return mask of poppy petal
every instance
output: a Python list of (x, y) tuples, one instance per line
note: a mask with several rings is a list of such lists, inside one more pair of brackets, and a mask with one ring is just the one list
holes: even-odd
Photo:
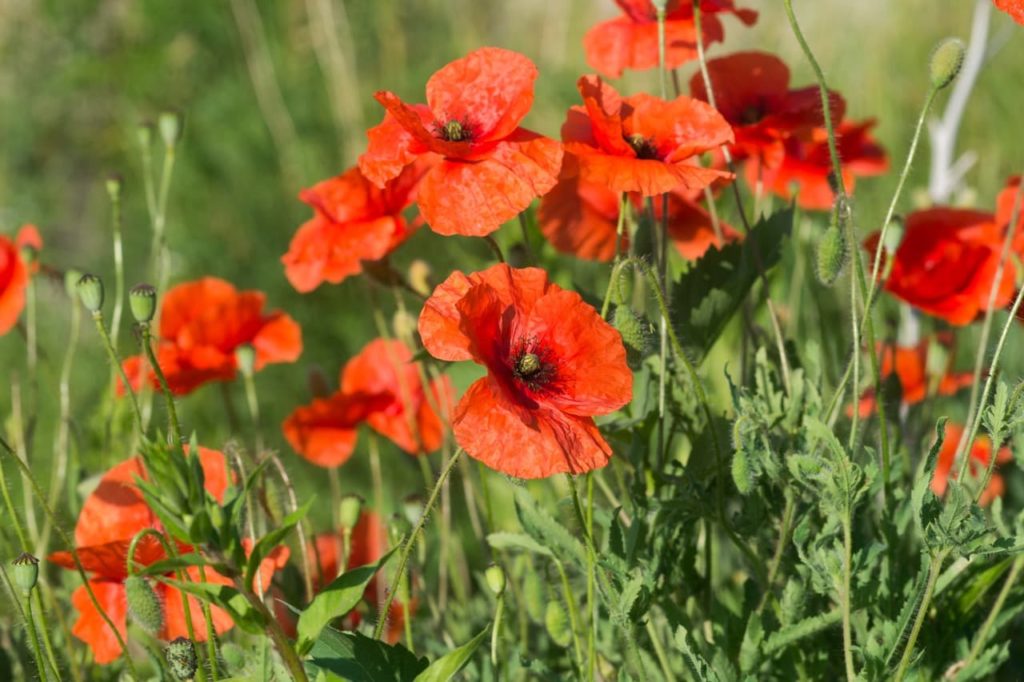
[[(620, 202), (619, 195), (602, 184), (583, 181), (577, 176), (561, 179), (557, 185), (543, 197), (537, 214), (539, 226), (546, 239), (560, 252), (572, 254), (579, 258), (607, 262), (613, 259), (618, 238), (616, 233)], [(623, 233), (623, 243), (627, 239)]]
[[(96, 662), (102, 665), (112, 663), (121, 656), (122, 650), (117, 638), (91, 599), (85, 586), (80, 586), (72, 594), (71, 603), (80, 614), (71, 631), (74, 636), (88, 644), (92, 651)], [(97, 601), (116, 628), (123, 639), (126, 635), (127, 627), (127, 602), (123, 584), (119, 581), (99, 580), (90, 580), (89, 585)]]
[(287, 363), (296, 361), (302, 352), (302, 342), (301, 329), (293, 318), (283, 313), (277, 313), (269, 316), (260, 330), (252, 340), (251, 344), (256, 352), (256, 369), (258, 370), (271, 363)]

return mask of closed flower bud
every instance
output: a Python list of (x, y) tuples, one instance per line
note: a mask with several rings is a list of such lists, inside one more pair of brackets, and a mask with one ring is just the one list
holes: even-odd
[(964, 43), (960, 39), (951, 37), (943, 40), (937, 45), (932, 54), (929, 67), (931, 84), (936, 89), (941, 89), (949, 85), (957, 76), (963, 64), (965, 53)]
[(90, 274), (83, 274), (77, 282), (76, 289), (79, 297), (86, 309), (93, 313), (97, 313), (101, 311), (104, 301), (104, 289), (102, 280), (97, 276)]
[(34, 556), (28, 553), (22, 552), (13, 562), (13, 580), (15, 585), (27, 596), (37, 584), (39, 570), (38, 566), (39, 560)]
[(643, 322), (641, 318), (631, 309), (627, 306), (621, 305), (615, 308), (614, 315), (614, 325), (621, 335), (625, 344), (629, 347), (639, 352), (644, 350), (646, 343)]
[(164, 610), (162, 602), (148, 579), (137, 576), (129, 576), (124, 583), (127, 604), (129, 613), (133, 620), (145, 630), (151, 634), (156, 635), (164, 628)]
[(111, 200), (116, 201), (119, 199), (123, 183), (122, 177), (118, 174), (113, 174), (108, 176), (105, 183), (106, 188)]
[(132, 288), (129, 293), (129, 301), (132, 314), (136, 321), (140, 323), (149, 323), (153, 319), (156, 309), (156, 292), (155, 288), (147, 284), (139, 284)]
[(429, 296), (433, 290), (430, 282), (431, 272), (430, 266), (426, 261), (417, 259), (410, 264), (408, 272), (408, 280), (411, 287), (420, 294), (424, 296)]
[(245, 344), (238, 347), (235, 352), (235, 355), (238, 367), (244, 376), (248, 377), (253, 375), (255, 368), (256, 355), (255, 350), (250, 344)]
[(65, 290), (66, 290), (68, 296), (73, 299), (77, 296), (77, 285), (82, 276), (81, 272), (74, 269), (70, 269), (65, 272), (64, 277)]
[(339, 506), (339, 521), (342, 530), (352, 530), (357, 524), (359, 520), (364, 502), (363, 498), (356, 494), (348, 494), (341, 498)]
[(152, 143), (153, 131), (153, 124), (149, 121), (141, 121), (137, 128), (136, 132), (139, 143), (142, 147), (148, 147)]
[(193, 642), (187, 638), (179, 637), (169, 643), (165, 651), (165, 655), (172, 674), (179, 680), (190, 680), (194, 678), (198, 669), (198, 659)]
[(173, 147), (181, 137), (183, 125), (183, 118), (180, 113), (173, 111), (165, 111), (160, 114), (158, 120), (158, 126), (161, 137), (164, 143), (168, 147)]
[(500, 597), (504, 593), (506, 586), (506, 576), (504, 570), (499, 566), (495, 564), (490, 564), (485, 571), (485, 578), (488, 586), (496, 596)]
[(831, 286), (839, 276), (845, 267), (849, 254), (849, 247), (843, 230), (837, 225), (831, 225), (822, 236), (818, 243), (816, 254), (816, 272), (818, 280), (826, 286)]

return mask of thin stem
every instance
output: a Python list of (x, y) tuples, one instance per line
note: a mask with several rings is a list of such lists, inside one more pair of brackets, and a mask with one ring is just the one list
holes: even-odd
[[(29, 455), (23, 416), (20, 383), (17, 377), (12, 377), (11, 388), (12, 413), (11, 417), (15, 448), (18, 458), (28, 466)], [(40, 537), (38, 525), (30, 494), (22, 494), (22, 501), (27, 532), (34, 544), (38, 548)], [(23, 490), (27, 488), (24, 476), (22, 476), (22, 484)]]
[(843, 522), (844, 552), (842, 596), (841, 600), (844, 659), (846, 669), (847, 681), (854, 682), (858, 678), (854, 666), (852, 652), (853, 648), (851, 619), (852, 599), (851, 584), (852, 562), (852, 540), (850, 511), (847, 510)]
[[(312, 578), (312, 568), (310, 562), (310, 554), (305, 533), (302, 522), (296, 528), (306, 596), (308, 602), (312, 601), (314, 594)], [(278, 456), (272, 452), (268, 456), (284, 486), (288, 497), (289, 513), (295, 512), (298, 508), (297, 499), (294, 486), (286, 469)], [(348, 564), (342, 563), (343, 568)]]
[[(595, 573), (596, 569), (594, 557), (587, 553), (587, 571), (586, 600), (590, 622), (588, 630), (588, 650), (587, 679), (591, 682), (595, 679), (597, 663), (596, 656), (596, 644), (598, 624), (598, 616), (597, 603), (595, 599)], [(586, 503), (586, 532), (588, 536), (593, 537), (594, 497), (594, 480), (595, 476), (592, 470), (585, 475), (587, 496)]]
[(261, 429), (261, 420), (258, 395), (253, 374), (250, 372), (243, 372), (243, 380), (247, 402), (255, 434), (254, 438), (257, 456), (264, 451), (264, 444)]
[(174, 397), (152, 347), (150, 326), (147, 322), (140, 325), (142, 334), (142, 343), (144, 351), (161, 387), (167, 407), (172, 440), (176, 449), (182, 446), (182, 434), (176, 410)]
[(483, 237), (485, 242), (491, 249), (497, 259), (501, 263), (505, 263), (506, 260), (500, 246), (490, 234)]
[(675, 682), (675, 677), (673, 673), (665, 651), (657, 631), (651, 618), (647, 618), (646, 624), (646, 630), (653, 646), (658, 663), (666, 682)]
[(788, 540), (796, 506), (791, 487), (786, 487), (785, 502), (779, 536), (774, 553), (769, 565), (764, 593), (757, 609), (758, 614), (762, 612), (772, 594), (772, 590)]
[(522, 237), (522, 241), (525, 250), (527, 262), (532, 265), (536, 264), (536, 258), (529, 238), (529, 234), (525, 211), (518, 214), (518, 222), (520, 226)]
[(1013, 562), (1009, 573), (986, 619), (977, 634), (973, 645), (960, 670), (966, 670), (977, 658), (984, 649), (990, 632), (1006, 601), (1024, 565), (1024, 556), (1018, 556)]
[(567, 611), (570, 621), (570, 629), (572, 634), (572, 638), (576, 669), (582, 672), (583, 668), (583, 657), (582, 648), (578, 634), (579, 626), (579, 617), (577, 611), (575, 600), (563, 563), (556, 558), (554, 561), (555, 566), (559, 574), (563, 595), (566, 605)]
[(268, 609), (261, 599), (246, 586), (240, 578), (236, 577), (234, 581), (235, 587), (262, 616), (265, 624), (265, 628), (286, 667), (296, 682), (308, 682), (308, 678), (301, 660), (296, 653), (287, 636), (282, 629), (274, 615)]
[(43, 605), (41, 589), (35, 589), (32, 595), (39, 613), (39, 622), (43, 645), (47, 660), (57, 679), (60, 680), (61, 676), (59, 667), (51, 639), (50, 632), (50, 627), (47, 621), (46, 613)]
[(113, 347), (117, 349), (125, 295), (125, 281), (122, 230), (122, 208), (119, 190), (111, 193), (113, 248), (115, 275), (115, 297), (111, 321), (111, 335)]
[(43, 658), (32, 610), (32, 602), (30, 593), (24, 593), (23, 598), (24, 610), (26, 625), (38, 673), (41, 679), (45, 682), (48, 678), (46, 670), (46, 664)]
[(894, 678), (894, 682), (901, 682), (912, 659), (917, 638), (927, 615), (930, 604), (941, 569), (943, 563), (950, 550), (943, 548), (937, 555), (932, 558), (925, 590), (912, 628)]
[(92, 315), (96, 328), (100, 335), (109, 360), (116, 368), (124, 386), (125, 392), (129, 397), (133, 408), (137, 426), (141, 434), (145, 433), (143, 425), (142, 415), (137, 398), (122, 365), (116, 350), (113, 346), (103, 322), (103, 315), (101, 311), (94, 311)]
[[(383, 500), (384, 496), (379, 445), (375, 434), (371, 432), (368, 440), (369, 444), (370, 465), (373, 494), (373, 505), (374, 509), (381, 518), (385, 518), (384, 515)], [(381, 601), (384, 596), (384, 592), (385, 588), (384, 581), (377, 580), (377, 602)], [(381, 527), (380, 532), (383, 537), (385, 531)]]
[(497, 595), (497, 600), (491, 635), (491, 659), (492, 665), (497, 673), (499, 667), (498, 650), (498, 646), (504, 608), (504, 594)]

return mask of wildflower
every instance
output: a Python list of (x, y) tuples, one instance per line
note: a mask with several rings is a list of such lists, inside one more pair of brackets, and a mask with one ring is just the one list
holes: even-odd
[(585, 105), (572, 107), (561, 130), (566, 151), (576, 156), (581, 180), (602, 184), (615, 192), (638, 192), (647, 197), (676, 189), (700, 190), (721, 178), (729, 178), (731, 174), (697, 165), (694, 157), (734, 140), (731, 126), (708, 104), (683, 96), (667, 101), (645, 94), (622, 97), (609, 85), (596, 76), (582, 76), (577, 83)]
[[(293, 319), (281, 311), (263, 312), (266, 296), (258, 291), (237, 291), (233, 285), (221, 279), (206, 277), (170, 288), (162, 301), (156, 357), (173, 393), (181, 395), (189, 393), (208, 381), (226, 381), (234, 378), (238, 369), (236, 351), (240, 346), (251, 345), (256, 352), (255, 367), (258, 371), (267, 364), (293, 362), (302, 351), (301, 330)], [(142, 360), (140, 355), (125, 359), (124, 370), (135, 388), (141, 384)], [(149, 379), (154, 387), (158, 386), (154, 373), (150, 369)]]
[(15, 326), (25, 304), (25, 291), (30, 277), (38, 268), (38, 262), (27, 263), (22, 249), (31, 249), (38, 250), (42, 248), (42, 240), (36, 227), (32, 225), (25, 225), (19, 231), (13, 242), (5, 236), (0, 235), (0, 335), (5, 334)]
[(996, 8), (1008, 14), (1018, 23), (1024, 25), (1024, 0), (994, 0), (994, 4)]
[(323, 181), (301, 192), (299, 198), (314, 209), (314, 217), (302, 225), (292, 239), (288, 252), (282, 257), (286, 276), (295, 289), (303, 293), (310, 292), (324, 282), (338, 283), (363, 271), (362, 261), (375, 261), (385, 257), (405, 240), (415, 230), (401, 214), (414, 200), (416, 186), (426, 167), (423, 163), (406, 166), (396, 177), (389, 179), (381, 189), (366, 179), (356, 166), (339, 175)]
[(443, 425), (435, 407), (448, 415), (452, 389), (446, 377), (431, 383), (431, 396), (428, 397), (409, 349), (401, 341), (378, 339), (371, 342), (346, 364), (341, 373), (339, 390), (329, 397), (314, 399), (313, 403), (295, 409), (282, 426), (285, 436), (296, 451), (311, 462), (324, 467), (340, 466), (350, 457), (354, 449), (358, 425), (363, 421), (409, 454), (420, 454), (436, 450), (442, 443)]
[[(960, 467), (954, 460), (959, 443), (963, 435), (963, 426), (948, 422), (945, 427), (944, 441), (937, 458), (936, 468), (930, 485), (932, 492), (938, 496), (944, 495), (951, 475), (955, 480), (956, 475), (950, 473), (954, 466)], [(970, 473), (974, 476), (983, 476), (991, 460), (992, 448), (990, 440), (984, 436), (978, 436), (970, 448)], [(1002, 475), (994, 471), (988, 484), (979, 499), (979, 505), (986, 506), (994, 499), (1001, 496), (1006, 488)], [(1013, 457), (1008, 447), (1002, 447), (996, 455), (996, 464), (1005, 463)]]
[(493, 232), (554, 186), (563, 156), (559, 143), (518, 126), (533, 103), (533, 85), (538, 71), (529, 59), (512, 51), (491, 47), (478, 49), (442, 68), (429, 79), (426, 87), (427, 105), (407, 105), (391, 92), (381, 91), (374, 96), (388, 110), (381, 124), (368, 131), (369, 146), (358, 162), (364, 176), (380, 187), (419, 158), (436, 160), (420, 181), (417, 200), (422, 217), (435, 232), (445, 235), (483, 236)]
[(606, 465), (612, 452), (591, 417), (611, 412), (631, 401), (632, 379), (620, 334), (577, 294), (550, 283), (545, 272), (536, 268), (514, 269), (502, 263), (468, 276), (457, 270), (435, 289), (420, 315), (419, 329), (424, 345), (433, 356), (446, 361), (472, 360), (485, 367), (488, 375), (472, 384), (455, 409), (453, 423), (455, 438), (468, 454), (494, 469), (518, 478), (539, 478), (565, 472), (577, 474)]
[[(85, 500), (76, 524), (74, 538), (78, 558), (86, 572), (90, 573), (89, 584), (100, 605), (124, 638), (127, 625), (127, 594), (126, 590), (128, 549), (133, 537), (144, 528), (162, 528), (158, 518), (149, 507), (135, 482), (136, 478), (147, 479), (141, 458), (134, 457), (115, 466), (104, 474), (94, 492)], [(72, 634), (89, 645), (97, 663), (106, 664), (116, 660), (122, 654), (117, 639), (94, 605), (84, 585), (74, 591), (70, 600), (80, 615), (72, 628)], [(158, 581), (152, 587), (163, 607), (164, 619), (157, 636), (165, 641), (186, 636), (184, 596), (176, 589)], [(215, 499), (222, 500), (229, 478), (224, 455), (218, 451), (200, 448), (198, 454), (203, 469), (206, 489)], [(144, 567), (167, 558), (159, 541), (147, 535), (137, 545), (134, 558), (137, 565)], [(280, 548), (262, 563), (260, 574), (267, 585), (275, 569), (284, 565), (288, 549)], [(196, 638), (201, 641), (207, 636), (202, 608), (195, 599), (189, 599), (189, 606)], [(212, 625), (217, 633), (223, 633), (234, 625), (228, 613), (214, 606), (211, 610)], [(71, 552), (61, 551), (48, 556), (51, 562), (68, 569), (76, 568)], [(206, 567), (205, 576), (207, 583), (230, 584), (229, 579)], [(186, 569), (187, 581), (201, 581), (200, 568), (193, 566)], [(186, 554), (193, 550), (179, 543), (179, 553)]]
[[(659, 50), (657, 16), (654, 4), (651, 0), (615, 0), (624, 15), (598, 24), (589, 30), (584, 37), (584, 47), (588, 64), (604, 76), (618, 78), (625, 69), (638, 70), (651, 69), (659, 66)], [(666, 3), (665, 36), (665, 68), (673, 69), (698, 57), (696, 25), (694, 19), (692, 0), (670, 0)], [(701, 28), (704, 47), (723, 40), (725, 31), (717, 14), (734, 13), (744, 24), (751, 25), (756, 21), (757, 11), (734, 8), (732, 0), (701, 0)]]

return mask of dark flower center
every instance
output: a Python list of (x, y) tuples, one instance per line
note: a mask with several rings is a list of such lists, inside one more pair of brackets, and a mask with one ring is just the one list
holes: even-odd
[(438, 136), (445, 141), (456, 142), (468, 141), (470, 138), (470, 133), (466, 124), (457, 120), (452, 119), (438, 127)]
[(533, 353), (526, 353), (519, 357), (516, 363), (515, 371), (518, 376), (522, 378), (527, 378), (535, 374), (542, 369), (539, 357)]
[(759, 105), (749, 105), (740, 113), (740, 123), (744, 125), (751, 125), (756, 123), (763, 119), (765, 114), (763, 106)]
[(624, 138), (627, 142), (636, 153), (637, 158), (650, 160), (659, 158), (659, 156), (653, 140), (638, 134), (633, 134)]
[(553, 390), (556, 379), (556, 364), (548, 351), (532, 341), (521, 341), (511, 355), (511, 371), (516, 383), (534, 393)]

